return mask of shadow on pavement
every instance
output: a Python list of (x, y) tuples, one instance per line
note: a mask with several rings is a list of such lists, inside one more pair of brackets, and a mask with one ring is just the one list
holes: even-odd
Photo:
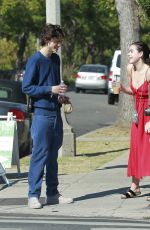
[(123, 151), (128, 150), (129, 150), (129, 148), (126, 148), (122, 149), (112, 150), (104, 152), (88, 153), (83, 154), (79, 154), (75, 157), (81, 156), (84, 156), (91, 157), (103, 155), (110, 153)]
[(19, 174), (17, 173), (6, 173), (7, 178), (10, 179), (21, 179), (29, 177), (28, 176), (28, 172), (24, 172)]
[[(76, 201), (87, 200), (96, 198), (108, 196), (116, 194), (121, 194), (126, 193), (124, 192), (128, 190), (128, 187), (123, 187), (121, 188), (115, 189), (103, 191), (101, 192), (88, 194), (80, 197), (77, 197), (73, 200)], [(150, 188), (150, 185), (144, 185), (142, 186), (140, 187), (142, 188)], [(144, 197), (149, 195), (149, 192), (148, 194), (144, 194), (139, 197), (143, 196)]]
[[(1, 206), (5, 206), (10, 205), (10, 206), (17, 205), (27, 205), (27, 203), (28, 197), (16, 198), (17, 197), (13, 198), (8, 198), (4, 199), (6, 198), (1, 198), (0, 200), (0, 204)], [(43, 203), (45, 203), (45, 198), (43, 197), (40, 198), (41, 203), (45, 204)]]
[(96, 171), (99, 170), (114, 169), (119, 168), (127, 168), (127, 165), (113, 165), (115, 166), (103, 167), (105, 168), (96, 169)]

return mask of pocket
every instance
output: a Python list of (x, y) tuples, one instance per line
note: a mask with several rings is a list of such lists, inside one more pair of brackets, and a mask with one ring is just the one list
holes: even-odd
[(56, 118), (56, 116), (52, 116), (47, 118), (48, 119), (49, 127), (53, 129), (55, 129), (56, 125), (57, 116)]
[(32, 122), (31, 131), (32, 137), (34, 134), (39, 135), (35, 133), (39, 133), (38, 132), (40, 133), (44, 131), (46, 132), (44, 133), (48, 133), (50, 129), (55, 129), (56, 123), (56, 116), (48, 116), (38, 115), (34, 115), (33, 118)]

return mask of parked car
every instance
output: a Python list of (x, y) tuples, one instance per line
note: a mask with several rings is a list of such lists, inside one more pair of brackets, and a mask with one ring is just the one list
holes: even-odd
[(23, 78), (25, 74), (25, 64), (24, 67), (20, 70), (16, 72), (15, 77), (15, 81), (19, 81), (22, 82), (23, 80)]
[(118, 82), (119, 84), (120, 80), (120, 74), (121, 58), (121, 50), (116, 50), (114, 53), (112, 60), (112, 63), (110, 69), (108, 83), (108, 104), (115, 104), (113, 103), (118, 102), (119, 98), (119, 94), (114, 94), (112, 85), (114, 81), (115, 82)]
[(84, 92), (87, 90), (93, 90), (102, 91), (106, 94), (107, 94), (108, 88), (108, 68), (106, 65), (96, 64), (84, 64), (86, 65), (82, 65), (76, 75), (75, 88), (76, 93), (79, 93), (80, 91)]
[(21, 87), (22, 83), (17, 81), (5, 80), (0, 79), (0, 115), (7, 115), (8, 112), (12, 112), (16, 117), (17, 125), (18, 138), (19, 150), (19, 157), (21, 158), (30, 154), (31, 150), (31, 139), (30, 135), (31, 115), (26, 112), (27, 107), (26, 104), (26, 95), (22, 93)]

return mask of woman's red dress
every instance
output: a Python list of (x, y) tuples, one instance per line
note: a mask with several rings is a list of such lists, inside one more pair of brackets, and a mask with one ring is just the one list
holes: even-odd
[(133, 176), (138, 179), (140, 179), (145, 176), (150, 176), (150, 134), (146, 133), (144, 129), (146, 122), (150, 121), (150, 116), (145, 116), (144, 113), (144, 109), (148, 107), (148, 81), (146, 81), (137, 89), (134, 88), (131, 81), (130, 87), (131, 87), (135, 100), (135, 106), (138, 113), (139, 120), (137, 126), (136, 124), (132, 122), (131, 130), (131, 134), (130, 151), (128, 162), (128, 176)]

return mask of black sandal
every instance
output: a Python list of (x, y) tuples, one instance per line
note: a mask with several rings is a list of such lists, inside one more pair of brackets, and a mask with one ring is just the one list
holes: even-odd
[(141, 193), (140, 191), (137, 192), (130, 189), (126, 192), (126, 193), (121, 196), (121, 200), (122, 199), (135, 198), (136, 197), (142, 194)]

